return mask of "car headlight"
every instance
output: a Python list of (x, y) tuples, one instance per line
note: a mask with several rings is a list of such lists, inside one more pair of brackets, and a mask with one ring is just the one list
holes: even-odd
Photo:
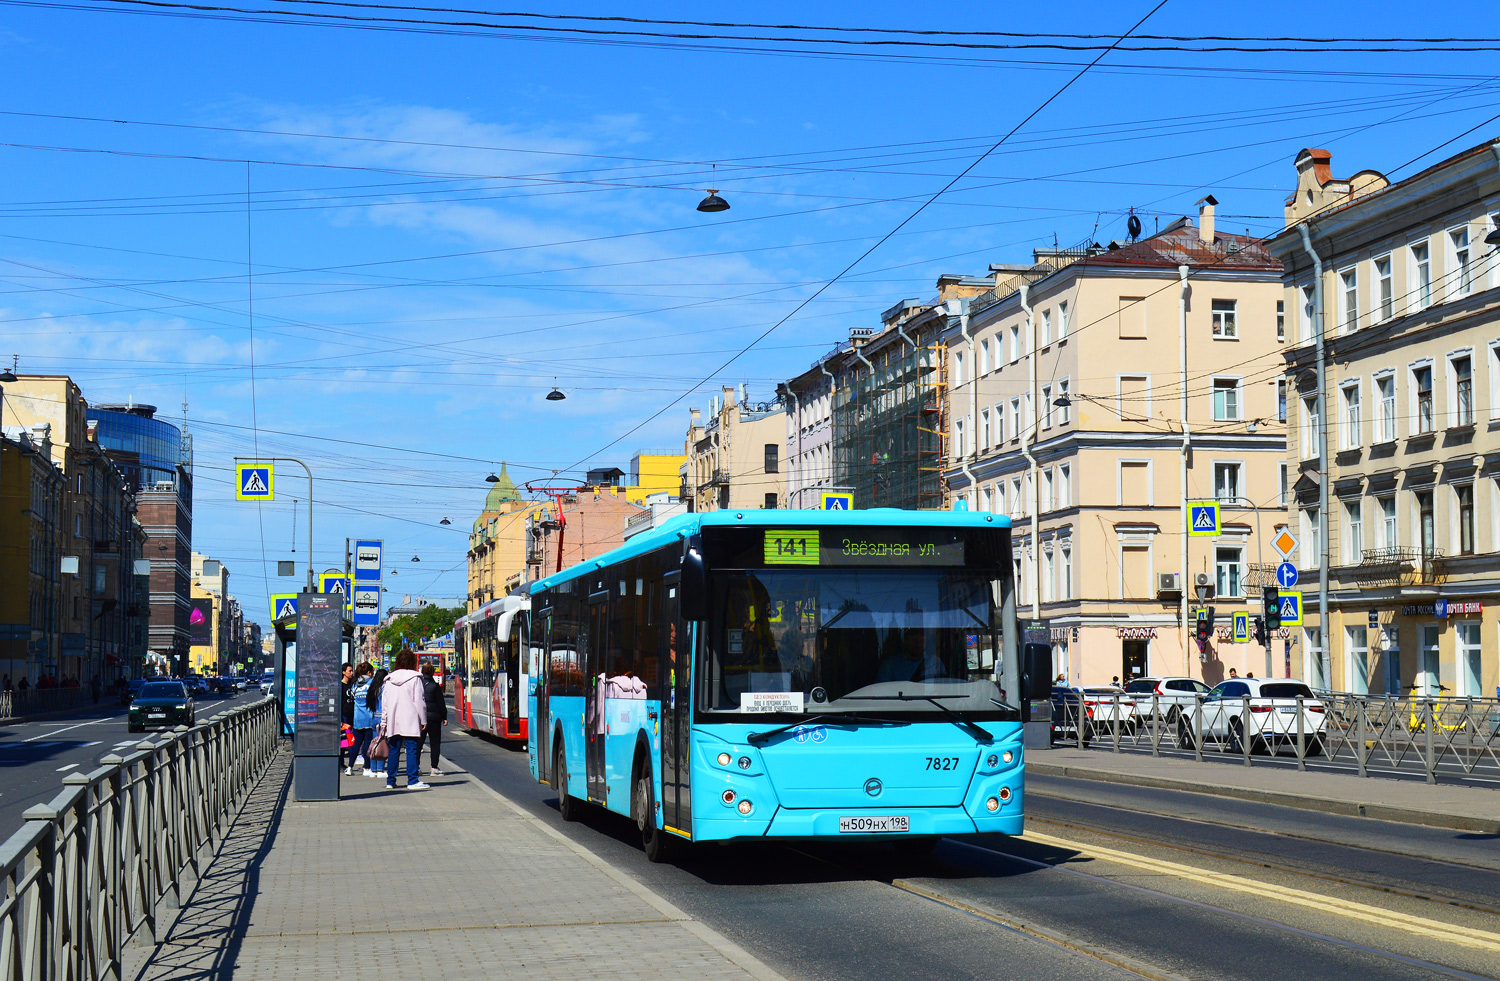
[(175, 707), (179, 710), (184, 710), (188, 707), (186, 703), (180, 703)]

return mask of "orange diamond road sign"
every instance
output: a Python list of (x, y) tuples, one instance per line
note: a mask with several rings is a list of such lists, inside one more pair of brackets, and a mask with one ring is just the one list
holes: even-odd
[(1299, 540), (1288, 531), (1283, 529), (1272, 540), (1273, 547), (1285, 558), (1289, 558), (1300, 544)]

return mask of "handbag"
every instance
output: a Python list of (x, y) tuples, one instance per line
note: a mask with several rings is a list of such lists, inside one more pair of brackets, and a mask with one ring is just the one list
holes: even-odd
[(381, 731), (376, 735), (365, 755), (370, 761), (386, 761), (389, 757), (389, 744), (382, 727)]

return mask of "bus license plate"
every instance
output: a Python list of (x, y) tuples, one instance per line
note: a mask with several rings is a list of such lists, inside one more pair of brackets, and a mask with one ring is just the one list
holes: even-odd
[(909, 831), (909, 818), (903, 814), (899, 816), (844, 816), (839, 818), (839, 833), (904, 833)]

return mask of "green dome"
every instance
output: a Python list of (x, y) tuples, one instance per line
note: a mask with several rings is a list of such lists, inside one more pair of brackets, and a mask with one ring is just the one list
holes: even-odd
[(484, 510), (489, 511), (500, 511), (505, 510), (504, 504), (521, 502), (523, 500), (516, 486), (507, 473), (506, 465), (502, 462), (498, 481), (492, 485), (487, 495)]

